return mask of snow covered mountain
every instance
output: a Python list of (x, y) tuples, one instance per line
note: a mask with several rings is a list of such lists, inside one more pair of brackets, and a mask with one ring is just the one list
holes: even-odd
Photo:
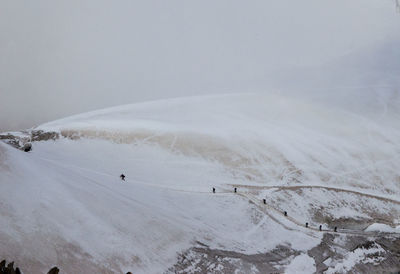
[[(380, 107), (354, 112), (324, 104), (276, 94), (225, 95), (174, 99), (122, 106), (74, 116), (44, 124), (27, 132), (3, 134), (3, 139), (15, 139), (32, 142), (32, 151), (26, 153), (0, 141), (0, 259), (14, 260), (27, 273), (43, 273), (55, 264), (65, 273), (157, 273), (168, 272), (259, 273), (278, 272), (295, 273), (365, 271), (399, 271), (400, 225), (400, 134), (399, 111), (394, 103), (399, 101), (399, 93), (394, 93)], [(120, 174), (126, 174), (125, 182), (120, 180)]]

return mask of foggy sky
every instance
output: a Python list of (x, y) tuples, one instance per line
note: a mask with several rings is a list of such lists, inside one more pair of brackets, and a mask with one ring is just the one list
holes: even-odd
[(400, 15), (396, 10), (394, 0), (337, 0), (333, 1), (315, 0), (289, 1), (274, 0), (244, 1), (231, 0), (203, 1), (151, 1), (62, 0), (58, 1), (2, 0), (0, 7), (0, 131), (28, 128), (41, 123), (77, 113), (110, 106), (163, 98), (219, 93), (280, 90), (300, 94), (307, 92), (331, 97), (365, 89), (377, 91), (399, 92), (400, 82)]

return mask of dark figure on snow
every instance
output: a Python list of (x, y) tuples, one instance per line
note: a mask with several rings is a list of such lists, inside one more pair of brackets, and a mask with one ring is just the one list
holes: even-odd
[(213, 192), (214, 194), (215, 192), (215, 190), (214, 186), (212, 190)]
[(125, 181), (125, 175), (123, 174), (121, 174), (120, 177), (122, 181)]

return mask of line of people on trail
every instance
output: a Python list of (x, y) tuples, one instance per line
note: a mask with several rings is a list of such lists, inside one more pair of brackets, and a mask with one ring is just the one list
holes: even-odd
[[(123, 174), (121, 174), (120, 177), (121, 181), (125, 181), (125, 177), (127, 177)], [(213, 194), (214, 193), (216, 193), (216, 189), (214, 186), (212, 189)], [(234, 193), (237, 193), (237, 189), (235, 186), (234, 191)], [(287, 216), (287, 211), (284, 211), (284, 216)], [(309, 226), (308, 221), (306, 224), (306, 228), (310, 227)], [(320, 231), (322, 231), (322, 225), (320, 225), (319, 228)], [(337, 227), (334, 227), (334, 232), (337, 232)], [(266, 199), (263, 199), (263, 203), (266, 204)]]
[[(285, 217), (289, 216), (288, 215), (287, 211), (285, 211), (283, 212)], [(212, 189), (213, 194), (214, 193), (216, 193), (216, 189), (214, 186)], [(307, 228), (309, 228), (309, 224), (307, 221), (305, 224), (306, 229)], [(322, 225), (319, 225), (319, 231), (322, 231)], [(237, 188), (235, 186), (234, 190), (234, 193), (237, 193)], [(337, 227), (335, 225), (334, 229), (334, 232), (337, 232)], [(263, 199), (263, 203), (266, 204), (267, 204), (266, 201), (266, 199)]]
[[(127, 177), (123, 174), (121, 174), (120, 177), (121, 181), (125, 181), (125, 177)], [(214, 193), (216, 193), (216, 189), (214, 186), (212, 189), (213, 194)], [(235, 186), (234, 191), (234, 193), (237, 193), (237, 189)], [(284, 216), (287, 216), (287, 212), (285, 210), (284, 212)], [(319, 228), (320, 231), (322, 231), (322, 225), (320, 225)], [(266, 204), (266, 199), (263, 199), (263, 203)], [(306, 227), (308, 228), (309, 227), (308, 223), (306, 223)], [(337, 232), (337, 227), (336, 228), (335, 226), (334, 231)], [(127, 274), (131, 274), (131, 272), (127, 272)]]

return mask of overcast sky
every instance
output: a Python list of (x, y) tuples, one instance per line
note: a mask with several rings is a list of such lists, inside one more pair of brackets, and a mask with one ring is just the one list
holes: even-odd
[(400, 63), (400, 15), (396, 10), (395, 0), (304, 0), (298, 1), (264, 0), (257, 1), (215, 0), (211, 1), (163, 0), (157, 1), (63, 0), (57, 1), (1, 0), (0, 8), (0, 131), (26, 128), (64, 116), (110, 106), (163, 98), (204, 94), (257, 91), (264, 92), (280, 89), (300, 93), (306, 90), (317, 90), (321, 94), (333, 94), (365, 87), (399, 87)]

